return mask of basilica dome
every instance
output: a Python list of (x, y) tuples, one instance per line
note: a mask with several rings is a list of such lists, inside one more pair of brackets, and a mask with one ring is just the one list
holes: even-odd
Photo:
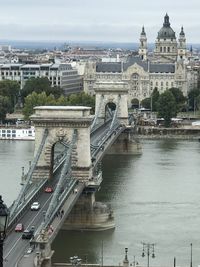
[(164, 21), (163, 26), (158, 33), (158, 37), (156, 38), (161, 39), (169, 38), (173, 39), (176, 38), (175, 33), (171, 27), (170, 26), (169, 20), (169, 16), (166, 14), (164, 18)]

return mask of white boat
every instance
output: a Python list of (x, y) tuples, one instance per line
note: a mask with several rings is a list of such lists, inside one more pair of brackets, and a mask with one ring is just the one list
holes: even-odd
[(0, 126), (0, 140), (35, 140), (35, 130), (33, 126), (29, 127), (21, 127), (5, 126), (1, 125), (3, 126)]

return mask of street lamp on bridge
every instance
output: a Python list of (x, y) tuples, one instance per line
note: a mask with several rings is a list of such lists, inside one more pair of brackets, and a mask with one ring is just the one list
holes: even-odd
[(143, 246), (142, 257), (146, 257), (144, 256), (147, 255), (147, 267), (149, 267), (149, 260), (151, 254), (152, 258), (155, 258), (154, 248), (155, 244), (153, 243), (154, 244), (146, 243), (142, 242)]
[(1, 194), (0, 197), (0, 267), (3, 267), (3, 243), (5, 239), (6, 235), (6, 231), (7, 227), (8, 219), (9, 212), (7, 207), (3, 202)]

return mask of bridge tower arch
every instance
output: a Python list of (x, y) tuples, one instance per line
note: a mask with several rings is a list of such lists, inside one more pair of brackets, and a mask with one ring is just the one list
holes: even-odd
[(124, 125), (128, 125), (128, 90), (127, 83), (123, 82), (97, 82), (94, 88), (96, 96), (95, 112), (95, 116), (97, 116), (98, 121), (103, 121), (105, 117), (106, 108), (105, 108), (108, 103), (112, 103), (116, 105), (117, 111), (117, 118), (120, 122), (120, 123)]
[(47, 179), (51, 178), (52, 168), (52, 154), (54, 146), (58, 142), (63, 142), (68, 145), (71, 142), (73, 133), (76, 128), (77, 132), (77, 139), (76, 143), (73, 148), (72, 153), (71, 159), (72, 163), (72, 176), (78, 179), (83, 181), (87, 181), (92, 176), (91, 169), (90, 139), (90, 128), (92, 117), (90, 114), (90, 107), (76, 106), (40, 106), (34, 108), (36, 113), (30, 117), (33, 122), (35, 127), (35, 137), (36, 135), (35, 144), (35, 156), (39, 148), (45, 130), (49, 131), (48, 132), (44, 145), (39, 158), (35, 169), (33, 173), (33, 180), (42, 179), (42, 178)]

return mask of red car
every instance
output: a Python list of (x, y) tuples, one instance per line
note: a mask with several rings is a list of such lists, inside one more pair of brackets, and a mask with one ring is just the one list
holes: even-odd
[(15, 232), (21, 232), (25, 229), (24, 228), (22, 223), (18, 223), (15, 228)]
[(53, 188), (51, 187), (46, 187), (45, 190), (46, 193), (52, 193), (53, 192)]

